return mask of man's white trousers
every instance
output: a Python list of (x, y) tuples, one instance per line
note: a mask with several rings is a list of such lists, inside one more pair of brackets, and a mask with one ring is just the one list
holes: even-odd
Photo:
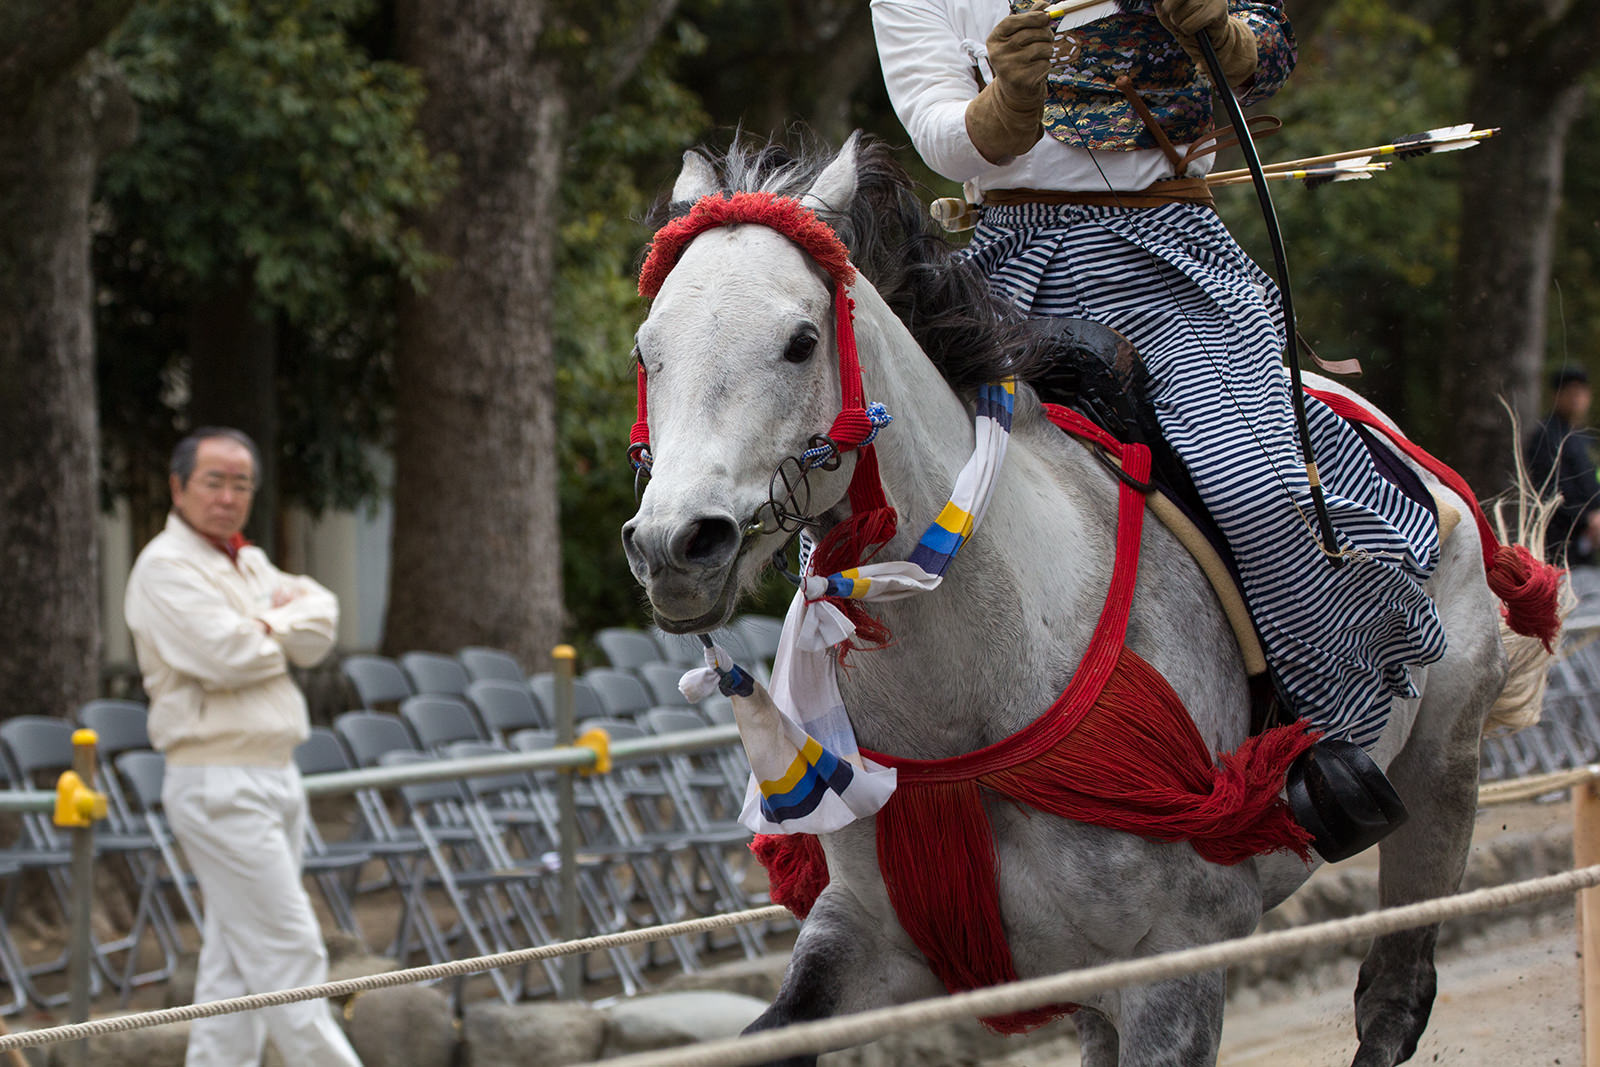
[[(203, 930), (194, 997), (196, 1003), (320, 983), (327, 979), (327, 955), (317, 920), (301, 880), (301, 861), (308, 805), (295, 768), (167, 766), (163, 794), (168, 819), (203, 894)], [(286, 1063), (311, 1067), (359, 1067), (359, 1061), (324, 1000), (313, 1000), (194, 1021), (187, 1049), (186, 1067), (256, 1067), (269, 1034)]]

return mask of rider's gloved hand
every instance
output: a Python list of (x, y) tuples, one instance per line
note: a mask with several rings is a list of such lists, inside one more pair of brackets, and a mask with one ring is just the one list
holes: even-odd
[(1227, 0), (1157, 0), (1156, 11), (1159, 20), (1174, 36), (1205, 76), (1208, 70), (1195, 36), (1202, 32), (1208, 33), (1230, 86), (1237, 87), (1248, 81), (1256, 72), (1258, 60), (1257, 44), (1254, 35), (1242, 19), (1228, 14)]
[(995, 78), (966, 106), (965, 126), (973, 146), (991, 163), (1002, 165), (1027, 152), (1042, 136), (1041, 116), (1047, 92), (1046, 78), (1052, 57), (1054, 36), (1049, 17), (1041, 9), (1010, 15), (1000, 21), (987, 39), (986, 50)]

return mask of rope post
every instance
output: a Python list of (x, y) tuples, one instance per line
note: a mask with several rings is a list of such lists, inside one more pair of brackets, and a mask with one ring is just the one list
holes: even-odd
[[(1580, 955), (1582, 959), (1582, 984), (1581, 993), (1584, 1034), (1584, 1062), (1587, 1067), (1600, 1067), (1600, 888), (1590, 888), (1579, 892), (1577, 900), (1577, 919)], [(1594, 782), (1576, 784), (1573, 789), (1573, 843), (1575, 868), (1600, 863), (1600, 795)]]
[[(71, 896), (69, 982), (69, 1019), (73, 1022), (87, 1022), (90, 1013), (91, 921), (94, 869), (94, 821), (105, 814), (104, 797), (94, 792), (98, 735), (92, 730), (80, 729), (73, 732), (73, 771), (71, 777), (64, 774), (58, 784), (56, 824), (71, 827)], [(87, 1039), (72, 1043), (66, 1062), (79, 1067), (87, 1062)]]
[[(564, 768), (558, 779), (559, 841), (559, 936), (564, 942), (578, 939), (576, 778), (573, 768)], [(557, 745), (572, 746), (576, 740), (574, 679), (576, 652), (571, 645), (563, 644), (555, 647), (551, 653), (555, 669), (555, 704)], [(581, 996), (582, 974), (582, 956), (573, 955), (563, 958), (561, 996), (565, 999), (577, 999)]]

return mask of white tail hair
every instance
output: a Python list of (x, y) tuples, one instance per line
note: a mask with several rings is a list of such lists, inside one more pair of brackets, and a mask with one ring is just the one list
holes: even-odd
[[(1561, 652), (1558, 635), (1550, 651), (1539, 638), (1514, 633), (1503, 615), (1500, 620), (1501, 641), (1509, 664), (1504, 688), (1486, 717), (1483, 732), (1486, 736), (1505, 736), (1539, 722), (1549, 666)], [(1543, 557), (1546, 530), (1560, 502), (1559, 496), (1548, 494), (1550, 477), (1541, 484), (1535, 484), (1526, 466), (1522, 450), (1518, 420), (1506, 404), (1512, 422), (1515, 487), (1492, 502), (1490, 509), (1493, 525), (1502, 544), (1524, 546), (1537, 557)], [(1569, 577), (1563, 574), (1557, 605), (1558, 618), (1564, 621), (1577, 602)]]

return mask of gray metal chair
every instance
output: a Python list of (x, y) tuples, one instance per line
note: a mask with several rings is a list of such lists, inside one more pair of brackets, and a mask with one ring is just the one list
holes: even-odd
[(400, 706), (400, 713), (423, 748), (432, 751), (440, 751), (447, 744), (458, 741), (485, 741), (489, 737), (482, 724), (464, 699), (449, 696), (419, 695), (405, 699)]
[(613, 717), (632, 718), (645, 711), (655, 703), (648, 689), (636, 674), (613, 667), (597, 667), (586, 671), (580, 680), (596, 693), (602, 710), (600, 714)]
[(343, 658), (340, 663), (340, 671), (350, 684), (361, 707), (370, 710), (382, 705), (394, 704), (414, 694), (415, 690), (397, 662), (387, 657), (365, 654), (353, 654)]
[(470, 681), (466, 669), (456, 657), (433, 652), (413, 651), (400, 655), (400, 664), (416, 694), (425, 695), (463, 696)]
[[(441, 889), (455, 911), (460, 930), (476, 955), (488, 955), (547, 940), (524, 925), (526, 914), (517, 901), (527, 877), (526, 872), (504, 868), (493, 851), (485, 847), (481, 827), (476, 825), (468, 794), (460, 781), (448, 780), (399, 786), (396, 791), (404, 802), (409, 825), (426, 848), (432, 871), (431, 881)], [(514, 980), (498, 969), (487, 975), (507, 1005), (521, 999), (525, 986), (525, 971)], [(383, 766), (400, 766), (435, 760), (434, 756), (417, 752), (389, 751), (379, 760)], [(547, 960), (542, 965), (552, 989), (561, 990), (558, 962)], [(519, 925), (526, 936), (518, 936)]]
[[(328, 841), (313, 821), (308, 824), (307, 855), (366, 855), (382, 862), (386, 875), (366, 885), (356, 881), (349, 887), (352, 895), (395, 890), (402, 898), (395, 932), (384, 954), (403, 962), (410, 956), (413, 929), (420, 947), (432, 964), (450, 959), (445, 939), (424, 899), (418, 867), (427, 860), (425, 847), (414, 837), (398, 833), (383, 806), (382, 796), (374, 789), (355, 790), (355, 823), (344, 839)], [(335, 731), (325, 727), (313, 727), (306, 741), (295, 749), (294, 760), (302, 776), (353, 770), (354, 765)]]
[[(574, 712), (575, 720), (605, 715), (602, 702), (596, 693), (582, 680), (574, 679)], [(554, 722), (556, 708), (555, 675), (549, 671), (529, 676), (528, 686), (540, 704), (550, 714), (550, 723)]]
[(457, 657), (472, 681), (491, 679), (519, 683), (525, 681), (526, 673), (516, 659), (508, 651), (480, 646), (470, 646), (458, 650)]
[(515, 682), (490, 679), (473, 681), (468, 687), (467, 698), (493, 738), (505, 741), (514, 733), (521, 730), (546, 728), (552, 723), (547, 708), (542, 706), (526, 682), (522, 679)]
[(595, 640), (613, 667), (626, 670), (634, 669), (645, 663), (661, 661), (663, 657), (660, 649), (650, 635), (639, 630), (619, 627), (609, 627), (599, 630), (595, 635)]
[[(174, 972), (179, 948), (179, 934), (169, 914), (157, 906), (147, 910), (136, 910), (134, 924), (125, 935), (109, 940), (92, 939), (96, 964), (110, 981), (118, 982), (125, 996), (131, 986), (162, 981)], [(63, 719), (41, 716), (18, 716), (0, 724), (0, 733), (17, 785), (53, 789), (58, 776), (74, 767), (73, 725)], [(110, 819), (95, 831), (96, 858), (116, 857), (125, 863), (135, 884), (142, 883), (159, 856), (153, 835), (133, 829), (120, 819)], [(33, 849), (70, 851), (71, 836), (55, 826), (50, 816), (31, 812), (21, 817), (25, 843)], [(147, 929), (160, 952), (161, 964), (149, 972), (133, 973), (138, 953)], [(65, 869), (53, 869), (50, 875), (63, 902), (70, 896), (70, 880)], [(120, 967), (110, 957), (125, 952), (125, 961)], [(103, 768), (98, 777), (106, 778)]]
[(740, 637), (749, 653), (770, 667), (778, 648), (783, 626), (783, 620), (771, 616), (751, 614), (737, 617), (729, 628)]
[(690, 703), (679, 689), (678, 684), (687, 668), (682, 665), (661, 663), (647, 664), (637, 668), (637, 672), (650, 693), (652, 706), (691, 707)]

